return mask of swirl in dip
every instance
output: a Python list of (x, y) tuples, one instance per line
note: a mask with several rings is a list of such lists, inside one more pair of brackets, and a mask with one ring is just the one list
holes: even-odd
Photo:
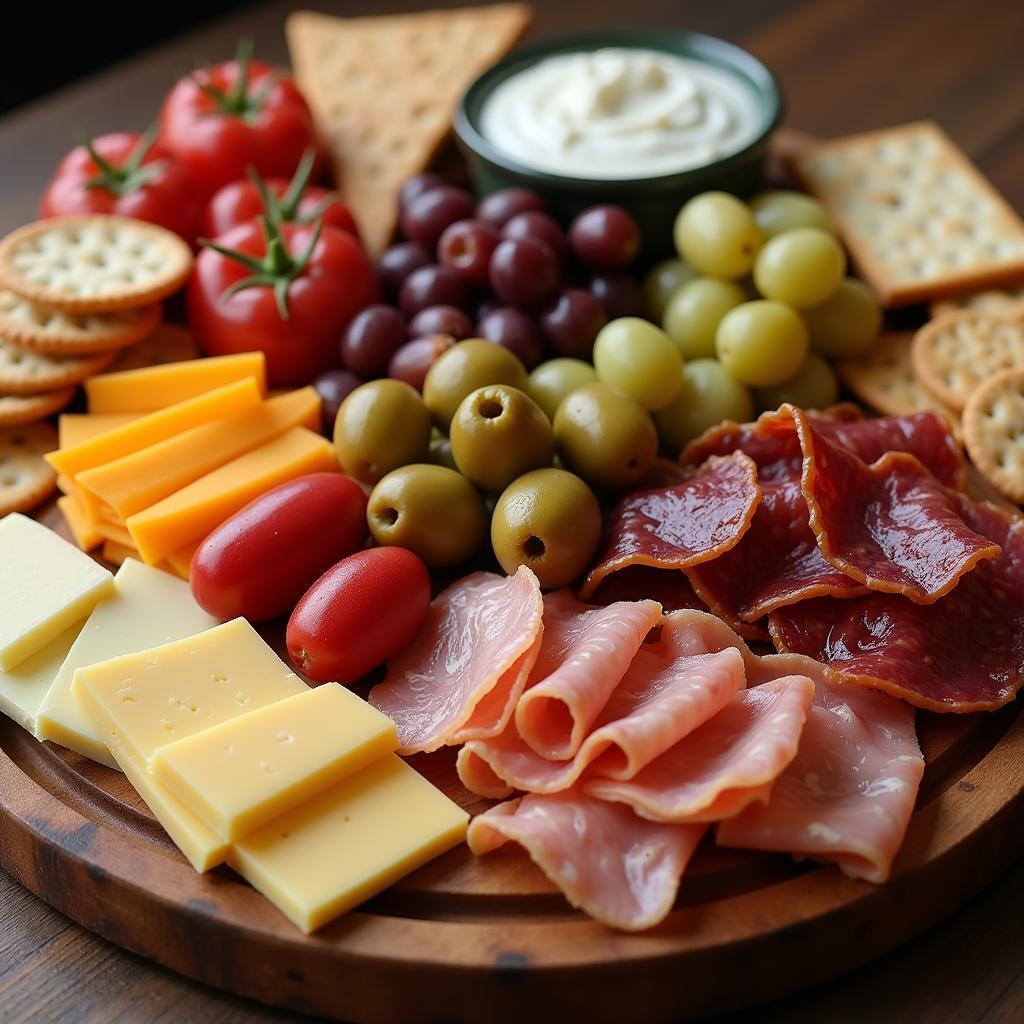
[(620, 179), (651, 177), (696, 168), (741, 150), (756, 138), (760, 127), (759, 107), (751, 90), (738, 77), (710, 63), (647, 49), (606, 48), (551, 56), (505, 80), (495, 88), (481, 112), (481, 133), (506, 156), (536, 170), (579, 178)]

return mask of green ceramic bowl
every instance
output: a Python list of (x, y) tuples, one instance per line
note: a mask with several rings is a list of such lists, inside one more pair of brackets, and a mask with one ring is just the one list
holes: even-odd
[[(474, 185), (481, 196), (509, 186), (527, 187), (542, 194), (554, 215), (566, 223), (581, 210), (600, 201), (620, 204), (632, 213), (643, 231), (642, 262), (647, 263), (672, 253), (672, 224), (681, 205), (691, 196), (714, 188), (745, 196), (757, 190), (761, 182), (761, 171), (771, 135), (780, 120), (784, 103), (776, 77), (752, 54), (724, 40), (699, 33), (640, 28), (596, 31), (546, 40), (520, 48), (479, 76), (464, 95), (455, 119), (455, 133), (468, 163)], [(651, 177), (622, 179), (583, 179), (536, 170), (509, 157), (494, 147), (480, 132), (481, 112), (495, 86), (544, 58), (561, 53), (587, 51), (611, 46), (656, 50), (706, 62), (728, 71), (747, 85), (760, 108), (761, 131), (744, 149), (705, 166)]]

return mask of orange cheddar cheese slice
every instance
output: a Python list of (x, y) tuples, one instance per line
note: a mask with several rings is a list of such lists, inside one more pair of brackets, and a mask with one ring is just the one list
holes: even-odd
[(166, 566), (168, 570), (186, 581), (190, 579), (190, 568), (193, 555), (200, 545), (201, 541), (189, 544), (168, 556), (166, 560)]
[(122, 414), (61, 414), (58, 421), (58, 440), (60, 449), (71, 448), (124, 425), (138, 418), (140, 414), (130, 413)]
[(94, 519), (116, 517), (124, 519), (153, 505), (215, 469), (297, 426), (317, 427), (320, 419), (320, 397), (311, 386), (269, 400), (257, 407), (189, 430), (119, 459), (81, 473), (76, 477), (87, 513)]
[(305, 474), (339, 469), (332, 446), (325, 438), (302, 427), (295, 427), (275, 439), (228, 462), (146, 509), (128, 518), (126, 525), (143, 561), (154, 565), (189, 545), (198, 543), (215, 528), (255, 498), (279, 484)]
[(92, 550), (103, 542), (104, 538), (86, 516), (77, 496), (73, 494), (65, 494), (56, 501), (75, 543), (81, 550), (86, 551)]
[(170, 363), (96, 376), (85, 382), (89, 413), (137, 413), (152, 412), (247, 378), (254, 378), (263, 395), (266, 391), (266, 371), (263, 353), (256, 352)]
[(119, 567), (127, 558), (138, 558), (138, 554), (134, 547), (127, 545), (123, 545), (115, 541), (107, 540), (104, 544), (102, 551), (103, 559)]
[(150, 447), (185, 431), (262, 405), (262, 395), (255, 379), (248, 377), (179, 403), (132, 420), (106, 432), (98, 434), (79, 443), (48, 454), (45, 458), (58, 473), (74, 482), (79, 474)]

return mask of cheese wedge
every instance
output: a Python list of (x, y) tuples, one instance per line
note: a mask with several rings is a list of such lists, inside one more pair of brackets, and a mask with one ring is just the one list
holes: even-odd
[(109, 517), (126, 518), (150, 506), (224, 464), (297, 426), (317, 427), (320, 416), (320, 397), (311, 387), (270, 399), (258, 407), (192, 429), (127, 456), (79, 474), (75, 480), (82, 489), (83, 502), (90, 517), (96, 519), (105, 513)]
[(172, 744), (159, 748), (153, 758), (153, 774), (225, 841), (238, 839), (397, 749), (399, 739), (393, 721), (338, 683), (329, 683), (301, 693)]
[(76, 544), (83, 551), (89, 551), (103, 543), (104, 537), (87, 518), (77, 495), (72, 493), (64, 495), (57, 500), (57, 504), (62, 514)]
[(213, 530), (255, 498), (281, 483), (309, 473), (337, 470), (338, 466), (332, 445), (323, 437), (301, 427), (296, 427), (277, 438), (223, 465), (152, 506), (128, 518), (126, 525), (135, 545), (146, 562), (155, 564), (190, 545), (196, 545)]
[(0, 563), (3, 567), (3, 584), (0, 588), (0, 669), (9, 670), (45, 647), (74, 624), (82, 621), (102, 598), (114, 590), (113, 576), (91, 558), (41, 524), (21, 514), (11, 514), (0, 520)]
[(115, 760), (178, 847), (198, 871), (205, 871), (223, 861), (228, 847), (203, 821), (152, 775), (150, 763), (156, 749), (305, 690), (305, 684), (289, 670), (244, 619), (235, 619), (198, 635), (75, 670), (71, 690), (99, 732)]
[(191, 360), (157, 365), (96, 376), (84, 382), (90, 413), (145, 413), (167, 407), (246, 378), (254, 378), (263, 395), (266, 390), (265, 358), (260, 351), (235, 355)]
[(119, 414), (60, 414), (58, 421), (58, 442), (60, 450), (76, 446), (133, 421), (138, 418), (140, 414), (130, 413)]
[(39, 709), (82, 625), (77, 623), (32, 655), (22, 661), (13, 669), (0, 672), (0, 711), (36, 736)]
[(309, 933), (372, 896), (410, 872), (464, 840), (469, 815), (395, 754), (390, 754), (299, 807), (234, 843), (229, 856), (230, 864), (304, 932)]
[(133, 420), (104, 433), (98, 434), (77, 444), (48, 454), (45, 458), (56, 471), (74, 481), (79, 474), (150, 447), (169, 438), (173, 438), (192, 428), (214, 422), (262, 405), (262, 394), (255, 380), (249, 377)]
[(114, 593), (95, 608), (54, 678), (38, 711), (36, 734), (40, 739), (53, 741), (111, 767), (117, 767), (99, 730), (70, 691), (76, 669), (195, 635), (216, 625), (218, 621), (197, 605), (187, 584), (164, 572), (127, 557), (116, 575)]

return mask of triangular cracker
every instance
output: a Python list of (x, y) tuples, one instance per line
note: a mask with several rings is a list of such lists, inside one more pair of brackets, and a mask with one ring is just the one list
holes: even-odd
[(320, 131), (331, 151), (337, 183), (357, 219), (366, 248), (375, 256), (389, 243), (397, 221), (397, 193), (405, 180), (425, 169), (446, 139), (461, 95), (476, 76), (506, 53), (525, 31), (533, 15), (526, 4), (510, 3), (489, 6), (376, 17), (338, 18), (310, 12), (294, 12), (287, 20), (286, 33), (297, 80), (311, 106)]

